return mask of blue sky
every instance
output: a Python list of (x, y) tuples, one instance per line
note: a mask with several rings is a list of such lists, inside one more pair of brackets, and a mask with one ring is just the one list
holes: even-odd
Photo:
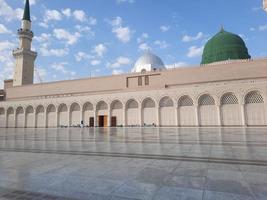
[[(266, 39), (267, 33), (267, 14), (262, 9), (262, 0), (194, 0), (190, 1), (186, 0), (56, 0), (31, 0), (32, 29), (35, 34), (33, 45), (34, 50), (38, 52), (38, 57), (36, 61), (36, 67), (42, 80), (49, 81), (124, 73), (129, 72), (137, 59), (146, 49), (150, 49), (162, 59), (166, 65), (179, 67), (184, 66), (196, 65), (200, 63), (203, 47), (209, 38), (218, 32), (223, 24), (225, 30), (241, 35), (245, 41), (252, 57), (266, 57), (267, 53)], [(18, 46), (16, 31), (20, 26), (20, 21), (25, 0), (0, 0), (0, 89), (3, 85), (3, 79), (12, 78), (14, 62), (10, 51)], [(37, 77), (36, 82), (40, 81)]]

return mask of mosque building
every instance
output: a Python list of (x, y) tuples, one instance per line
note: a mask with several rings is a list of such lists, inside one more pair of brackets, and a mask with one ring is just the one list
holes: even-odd
[(166, 69), (163, 61), (151, 52), (147, 52), (137, 60), (131, 72), (126, 74), (82, 79), (33, 84), (34, 68), (34, 62), (38, 54), (31, 50), (32, 37), (29, 1), (27, 0), (25, 6), (22, 26), (18, 31), (19, 41), (19, 48), (13, 51), (13, 55), (16, 61), (13, 80), (5, 80), (4, 89), (0, 91), (0, 127), (15, 127), (38, 128), (68, 126), (77, 126), (83, 121), (85, 126), (95, 127), (140, 126), (177, 126), (181, 127), (192, 126), (196, 127), (209, 126), (267, 126), (267, 58), (252, 59), (244, 42), (240, 36), (226, 31), (222, 28), (218, 33), (207, 42), (204, 49), (201, 64), (197, 66), (170, 69)]

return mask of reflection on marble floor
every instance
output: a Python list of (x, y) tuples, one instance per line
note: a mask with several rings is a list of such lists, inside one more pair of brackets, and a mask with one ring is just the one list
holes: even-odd
[(157, 199), (167, 200), (172, 199), (199, 199), (204, 200), (225, 199), (229, 200), (236, 199), (267, 200), (267, 128), (117, 128), (103, 129), (99, 128), (85, 129), (74, 128), (72, 129), (0, 129), (0, 200), (5, 199)]

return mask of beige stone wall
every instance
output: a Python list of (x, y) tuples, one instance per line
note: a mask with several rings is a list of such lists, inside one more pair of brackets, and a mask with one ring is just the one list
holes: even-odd
[[(267, 77), (267, 59), (257, 59), (259, 60), (242, 61), (238, 61), (226, 64), (225, 63), (214, 65), (181, 68), (157, 72), (148, 72), (145, 74), (128, 74), (95, 78), (90, 78), (78, 80), (64, 81), (40, 84), (20, 86), (7, 89), (7, 100), (40, 98), (66, 96), (89, 95), (118, 93), (134, 91), (148, 91), (156, 89), (163, 89), (167, 87), (169, 88), (183, 85), (187, 85), (207, 83), (227, 81), (238, 80), (255, 79)], [(145, 76), (149, 76), (149, 85), (145, 85)], [(138, 78), (142, 77), (142, 86), (138, 86)]]
[[(26, 111), (29, 107), (33, 107), (34, 111), (34, 121), (35, 127), (47, 127), (48, 123), (47, 119), (48, 113), (48, 109), (52, 104), (55, 108), (54, 115), (50, 115), (56, 120), (53, 124), (60, 125), (73, 125), (71, 121), (73, 112), (72, 107), (73, 104), (78, 104), (80, 109), (75, 113), (76, 123), (82, 119), (88, 124), (88, 118), (93, 116), (97, 126), (98, 122), (98, 115), (108, 115), (109, 119), (113, 115), (112, 108), (112, 102), (119, 101), (124, 105), (122, 109), (116, 110), (116, 115), (122, 120), (123, 124), (127, 126), (127, 119), (137, 124), (128, 124), (129, 125), (142, 125), (146, 122), (155, 122), (156, 125), (173, 126), (219, 126), (224, 125), (228, 126), (260, 125), (267, 125), (267, 78), (260, 78), (258, 79), (252, 79), (233, 81), (211, 82), (199, 84), (183, 85), (175, 85), (162, 89), (158, 89), (131, 91), (127, 91), (119, 93), (112, 93), (62, 97), (58, 98), (33, 99), (25, 101), (21, 100), (1, 102), (0, 105), (1, 110), (0, 118), (9, 120), (1, 124), (12, 127), (16, 125), (17, 113), (19, 107), (23, 108), (25, 116), (29, 115)], [(164, 110), (168, 112), (168, 109), (162, 109), (159, 104), (164, 97), (170, 98), (173, 102), (173, 107), (170, 109), (172, 114), (167, 118), (162, 119), (166, 114)], [(230, 111), (221, 101), (222, 97), (230, 93), (236, 97), (237, 102)], [(253, 91), (258, 94), (254, 103), (248, 105), (245, 100)], [(154, 108), (145, 109), (142, 104), (148, 98), (153, 100), (155, 104)], [(181, 105), (177, 104), (184, 96), (188, 96), (193, 102), (191, 106), (185, 106), (186, 102)], [(200, 103), (203, 96), (208, 95), (215, 101), (208, 105)], [(138, 108), (131, 110), (127, 108), (128, 102), (133, 99), (138, 103)], [(85, 114), (85, 108), (88, 103), (92, 104), (92, 109)], [(62, 104), (66, 105), (66, 110), (62, 113), (60, 109)], [(234, 117), (232, 112), (240, 112)], [(28, 120), (26, 116), (24, 121), (25, 125)], [(232, 116), (236, 120), (229, 120)], [(168, 121), (172, 121), (173, 124), (168, 124)], [(106, 104), (106, 107), (101, 105)]]

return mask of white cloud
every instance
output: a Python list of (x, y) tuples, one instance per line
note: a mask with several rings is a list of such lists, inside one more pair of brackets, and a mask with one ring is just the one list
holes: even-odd
[(83, 22), (87, 20), (86, 13), (82, 10), (75, 10), (73, 13), (74, 18), (79, 21), (82, 22)]
[(112, 32), (116, 34), (117, 38), (124, 43), (126, 43), (130, 41), (131, 37), (131, 32), (129, 28), (130, 27), (115, 27), (117, 28), (113, 28)]
[(62, 57), (68, 55), (69, 51), (70, 50), (66, 48), (62, 49), (49, 49), (46, 47), (41, 47), (40, 50), (41, 55), (44, 56), (48, 57), (49, 56)]
[(204, 38), (204, 34), (201, 32), (200, 32), (195, 36), (184, 35), (182, 39), (183, 42), (189, 42), (196, 41), (200, 39)]
[(76, 32), (72, 34), (67, 31), (64, 29), (54, 29), (53, 32), (55, 37), (60, 40), (64, 40), (66, 41), (68, 45), (72, 45), (76, 43), (77, 43), (78, 40), (81, 36), (81, 34), (77, 32)]
[(85, 59), (87, 59), (93, 57), (84, 52), (78, 52), (75, 56), (76, 61), (79, 62)]
[(90, 62), (92, 66), (95, 66), (101, 64), (101, 61), (99, 60), (91, 60)]
[(118, 57), (114, 63), (110, 64), (108, 64), (108, 67), (113, 68), (121, 68), (119, 67), (131, 64), (131, 60), (127, 57), (119, 56), (121, 57)]
[(262, 31), (266, 31), (267, 29), (267, 24), (265, 25), (263, 25), (259, 26), (259, 30)]
[(11, 31), (6, 28), (5, 25), (1, 24), (0, 25), (0, 34), (12, 33), (11, 32)]
[(122, 24), (122, 18), (121, 17), (117, 17), (112, 20), (108, 22), (113, 26), (121, 26)]
[(0, 51), (9, 50), (15, 48), (15, 44), (8, 41), (2, 41), (4, 42), (0, 42)]
[(47, 75), (47, 71), (46, 69), (41, 67), (36, 67), (35, 65), (34, 74), (34, 82), (37, 83), (43, 83), (41, 82), (45, 81)]
[(107, 51), (107, 47), (103, 44), (99, 44), (95, 46), (92, 51), (94, 53), (98, 56), (100, 57), (104, 57), (103, 56)]
[(162, 40), (164, 41), (157, 40), (153, 43), (159, 47), (159, 48), (164, 49), (168, 47), (169, 47), (169, 45), (166, 41)]
[(21, 20), (22, 18), (23, 13), (23, 9), (20, 8), (14, 9), (9, 5), (7, 4), (5, 0), (0, 0), (0, 17), (2, 17), (6, 20), (8, 21), (15, 20)]
[(146, 43), (141, 43), (138, 48), (140, 49), (138, 50), (146, 51), (147, 50), (151, 50), (152, 48)]
[(64, 9), (61, 11), (63, 15), (67, 17), (71, 17), (72, 13), (71, 9), (69, 8), (65, 8), (67, 9)]
[(51, 66), (53, 70), (54, 69), (55, 71), (59, 71), (59, 72), (64, 74), (66, 75), (75, 76), (76, 74), (76, 72), (69, 70), (64, 66), (68, 65), (68, 63), (66, 62), (62, 62), (60, 63), (55, 63)]
[(132, 32), (129, 27), (125, 26), (122, 26), (122, 21), (121, 17), (116, 17), (116, 18), (108, 22), (112, 25), (112, 33), (114, 33), (119, 40), (124, 43), (126, 43), (130, 41), (131, 40)]
[(62, 15), (59, 11), (55, 10), (49, 10), (49, 9), (45, 11), (44, 22), (46, 22), (46, 23), (50, 21), (61, 21), (62, 19)]
[(204, 48), (204, 46), (200, 47), (195, 46), (191, 46), (189, 49), (188, 54), (187, 52), (187, 57), (192, 58), (193, 57), (197, 57), (202, 55)]
[(89, 17), (89, 24), (93, 26), (97, 24), (97, 19), (93, 17)]
[(161, 26), (160, 27), (161, 32), (166, 32), (170, 30), (170, 26), (163, 25)]
[(38, 42), (42, 43), (47, 42), (50, 40), (51, 36), (51, 34), (43, 33), (39, 36), (35, 36), (34, 39), (35, 40)]
[(117, 75), (125, 73), (122, 71), (124, 70), (118, 69), (114, 69), (112, 72), (113, 75)]

